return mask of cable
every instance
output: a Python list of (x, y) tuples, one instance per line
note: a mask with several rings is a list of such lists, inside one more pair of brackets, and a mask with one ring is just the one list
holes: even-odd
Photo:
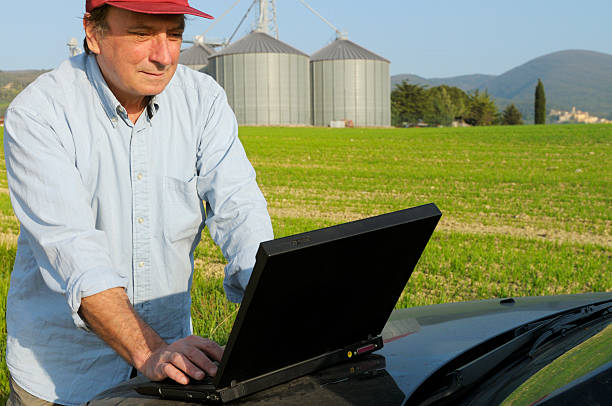
[(206, 29), (202, 35), (204, 35), (205, 36), (207, 32), (208, 32), (227, 15), (230, 11), (238, 5), (242, 0), (238, 0), (226, 11), (225, 11), (223, 15), (217, 19)]
[(258, 0), (254, 0), (253, 2), (245, 14), (235, 30), (230, 37), (227, 42), (227, 44), (231, 43), (231, 42), (233, 38), (236, 34), (242, 24), (246, 19), (248, 15), (252, 9), (254, 5), (258, 2)]

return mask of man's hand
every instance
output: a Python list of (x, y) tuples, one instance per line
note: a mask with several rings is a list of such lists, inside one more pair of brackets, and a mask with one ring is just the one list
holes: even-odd
[(212, 341), (201, 337), (192, 335), (168, 345), (163, 346), (152, 353), (151, 355), (139, 369), (145, 376), (154, 381), (160, 381), (167, 377), (172, 379), (177, 382), (185, 385), (189, 383), (189, 377), (199, 380), (203, 379), (206, 375), (215, 376), (217, 372), (217, 367), (213, 361), (220, 361), (223, 355), (223, 350), (219, 345)]
[(215, 376), (218, 367), (212, 362), (221, 360), (223, 353), (223, 349), (211, 340), (196, 336), (190, 336), (168, 345), (148, 324), (144, 322), (134, 310), (123, 288), (113, 288), (82, 299), (79, 313), (87, 322), (93, 331), (129, 363), (150, 379), (158, 381), (168, 377), (182, 384), (188, 384), (190, 376), (201, 381), (206, 375)]

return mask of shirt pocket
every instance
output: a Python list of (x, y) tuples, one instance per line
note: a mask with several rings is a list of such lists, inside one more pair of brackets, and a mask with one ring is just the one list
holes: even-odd
[(191, 180), (186, 182), (172, 177), (164, 177), (164, 205), (163, 209), (164, 221), (164, 230), (165, 238), (171, 242), (187, 239), (193, 240), (195, 237), (203, 221), (203, 204), (197, 193), (196, 184), (196, 176)]

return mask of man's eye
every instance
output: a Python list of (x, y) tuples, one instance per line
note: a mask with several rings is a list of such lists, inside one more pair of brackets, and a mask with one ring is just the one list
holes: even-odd
[(169, 37), (173, 39), (181, 39), (182, 41), (183, 35), (182, 33), (171, 33), (170, 35), (169, 33)]

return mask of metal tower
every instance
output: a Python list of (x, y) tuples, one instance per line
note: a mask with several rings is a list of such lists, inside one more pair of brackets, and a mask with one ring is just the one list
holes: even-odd
[(84, 51), (78, 47), (78, 42), (76, 38), (72, 38), (67, 44), (67, 45), (69, 49), (69, 53), (70, 57), (72, 57), (80, 54)]
[(255, 30), (259, 32), (263, 32), (269, 35), (273, 36), (278, 39), (279, 37), (279, 33), (277, 21), (276, 0), (259, 0), (259, 16), (256, 28)]

